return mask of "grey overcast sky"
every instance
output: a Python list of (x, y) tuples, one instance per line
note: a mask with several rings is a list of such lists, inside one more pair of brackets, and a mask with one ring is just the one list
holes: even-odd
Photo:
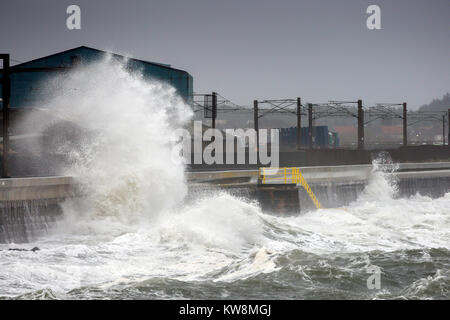
[[(363, 98), (365, 106), (378, 102), (408, 102), (413, 109), (450, 91), (450, 0), (265, 0), (70, 0), (0, 0), (0, 52), (11, 53), (13, 59), (25, 61), (82, 45), (89, 46), (152, 61), (167, 63), (190, 72), (194, 78), (194, 90), (199, 93), (216, 91), (237, 103), (249, 105), (253, 99), (286, 98), (302, 97), (304, 101), (323, 102), (333, 99), (345, 100)], [(81, 7), (81, 30), (67, 30), (66, 25), (66, 7), (74, 3)], [(380, 5), (382, 30), (368, 30), (366, 26), (366, 9), (371, 4)]]

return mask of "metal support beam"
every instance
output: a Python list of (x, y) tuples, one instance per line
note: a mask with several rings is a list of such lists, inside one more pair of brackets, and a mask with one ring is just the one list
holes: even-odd
[(445, 136), (445, 115), (443, 115), (442, 118), (442, 138), (443, 146), (445, 146), (445, 139), (446, 141)]
[(403, 146), (407, 146), (407, 104), (405, 101), (403, 104), (403, 118), (402, 116), (403, 122)]
[(10, 93), (10, 58), (9, 54), (0, 54), (0, 58), (3, 64), (2, 75), (2, 104), (3, 126), (3, 141), (2, 164), (2, 178), (9, 178), (8, 167), (9, 139), (9, 115)]
[(357, 101), (358, 105), (358, 149), (362, 150), (363, 148), (364, 150), (364, 112), (362, 106), (362, 100), (359, 100)]
[(300, 149), (301, 147), (301, 98), (297, 98), (297, 149)]
[(310, 102), (308, 105), (308, 144), (309, 148), (313, 148), (313, 115), (312, 108), (313, 106)]
[(257, 149), (259, 149), (259, 132), (258, 115), (258, 101), (256, 100), (254, 100), (254, 129), (256, 133), (256, 141)]
[(212, 128), (215, 129), (216, 127), (217, 108), (217, 94), (216, 92), (212, 92)]

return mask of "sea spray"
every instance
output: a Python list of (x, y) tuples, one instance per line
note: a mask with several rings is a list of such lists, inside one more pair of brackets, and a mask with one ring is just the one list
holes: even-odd
[(386, 152), (380, 152), (372, 162), (372, 169), (370, 178), (368, 184), (364, 189), (361, 195), (358, 198), (359, 203), (365, 200), (372, 201), (377, 198), (380, 201), (386, 200), (388, 201), (398, 196), (398, 182), (395, 173), (399, 167), (398, 163), (393, 162), (391, 156)]
[[(178, 96), (173, 88), (160, 82), (145, 79), (141, 74), (128, 72), (125, 61), (118, 61), (108, 55), (104, 60), (78, 67), (72, 71), (53, 78), (43, 86), (49, 98), (37, 107), (46, 111), (49, 116), (47, 121), (41, 124), (39, 130), (44, 133), (58, 125), (68, 127), (76, 127), (81, 134), (67, 137), (57, 131), (53, 133), (62, 137), (49, 147), (53, 156), (63, 156), (66, 162), (60, 173), (74, 177), (84, 196), (84, 214), (93, 217), (105, 216), (114, 217), (130, 222), (144, 218), (154, 217), (161, 212), (170, 212), (184, 197), (187, 189), (184, 179), (184, 165), (172, 162), (171, 144), (169, 138), (173, 130), (186, 124), (192, 114), (188, 105)], [(26, 121), (33, 121), (33, 114)]]
[[(450, 249), (450, 218), (445, 204), (450, 198), (450, 192), (441, 198), (435, 199), (418, 194), (408, 198), (399, 198), (397, 191), (397, 183), (394, 172), (399, 168), (386, 154), (374, 159), (371, 175), (368, 184), (355, 201), (344, 207), (338, 208), (315, 210), (299, 216), (286, 218), (274, 217), (266, 217), (268, 221), (277, 225), (281, 224), (281, 230), (291, 230), (292, 237), (287, 236), (283, 233), (278, 233), (271, 237), (283, 239), (282, 244), (290, 250), (293, 245), (298, 245), (305, 251), (313, 253), (325, 253), (362, 252), (374, 250), (391, 251), (413, 249), (420, 248), (424, 246), (428, 248), (443, 248)], [(277, 229), (272, 228), (272, 234)]]
[[(65, 219), (55, 231), (85, 236), (93, 233), (104, 239), (114, 239), (119, 235), (144, 229), (160, 239), (171, 239), (176, 243), (198, 243), (204, 246), (238, 251), (244, 248), (250, 248), (261, 240), (262, 226), (259, 216), (260, 210), (256, 204), (222, 192), (203, 193), (188, 202), (184, 201), (187, 189), (182, 161), (174, 161), (172, 133), (190, 120), (193, 113), (189, 107), (176, 93), (174, 89), (159, 82), (146, 80), (140, 73), (131, 73), (126, 67), (126, 62), (107, 57), (102, 61), (80, 66), (70, 72), (53, 78), (42, 86), (49, 98), (37, 108), (38, 112), (30, 115), (26, 121), (47, 138), (52, 132), (49, 154), (65, 161), (60, 173), (74, 177), (82, 197), (66, 201), (63, 205)], [(41, 116), (44, 109), (48, 116), (47, 120), (36, 121), (36, 117)]]

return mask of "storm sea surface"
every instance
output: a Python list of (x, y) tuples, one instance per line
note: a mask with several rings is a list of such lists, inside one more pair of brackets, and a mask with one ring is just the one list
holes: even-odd
[[(71, 161), (62, 174), (73, 176), (86, 196), (63, 203), (63, 218), (49, 228), (47, 233), (26, 244), (0, 244), (0, 299), (450, 299), (450, 192), (436, 199), (418, 194), (407, 198), (397, 197), (395, 182), (384, 173), (374, 172), (372, 179), (357, 200), (344, 207), (314, 210), (291, 216), (281, 216), (275, 212), (263, 212), (255, 201), (216, 191), (206, 192), (191, 201), (184, 201), (189, 187), (185, 179), (185, 166), (176, 160), (168, 137), (174, 129), (188, 122), (193, 113), (172, 88), (143, 79), (140, 75), (131, 74), (120, 64), (110, 58), (81, 68), (46, 84), (49, 94), (45, 105), (51, 112), (88, 130), (96, 132), (96, 136), (77, 146), (62, 142), (54, 151), (70, 156)], [(379, 268), (379, 289), (368, 285), (374, 267)], [(12, 251), (7, 249), (39, 247), (40, 251)]]

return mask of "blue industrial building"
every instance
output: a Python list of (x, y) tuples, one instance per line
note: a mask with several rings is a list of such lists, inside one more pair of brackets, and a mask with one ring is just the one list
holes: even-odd
[[(145, 78), (163, 81), (174, 87), (179, 95), (189, 102), (193, 94), (193, 78), (188, 72), (170, 67), (170, 65), (163, 64), (145, 61), (127, 57), (92, 48), (82, 46), (16, 65), (12, 67), (10, 76), (11, 82), (11, 91), (10, 108), (25, 108), (33, 105), (39, 101), (39, 83), (50, 77), (56, 72), (62, 72), (57, 68), (67, 68), (79, 63), (88, 63), (97, 61), (101, 59), (108, 53), (117, 59), (126, 61), (128, 70), (141, 72)], [(37, 69), (35, 71), (25, 72), (16, 72), (20, 68), (33, 69)]]

